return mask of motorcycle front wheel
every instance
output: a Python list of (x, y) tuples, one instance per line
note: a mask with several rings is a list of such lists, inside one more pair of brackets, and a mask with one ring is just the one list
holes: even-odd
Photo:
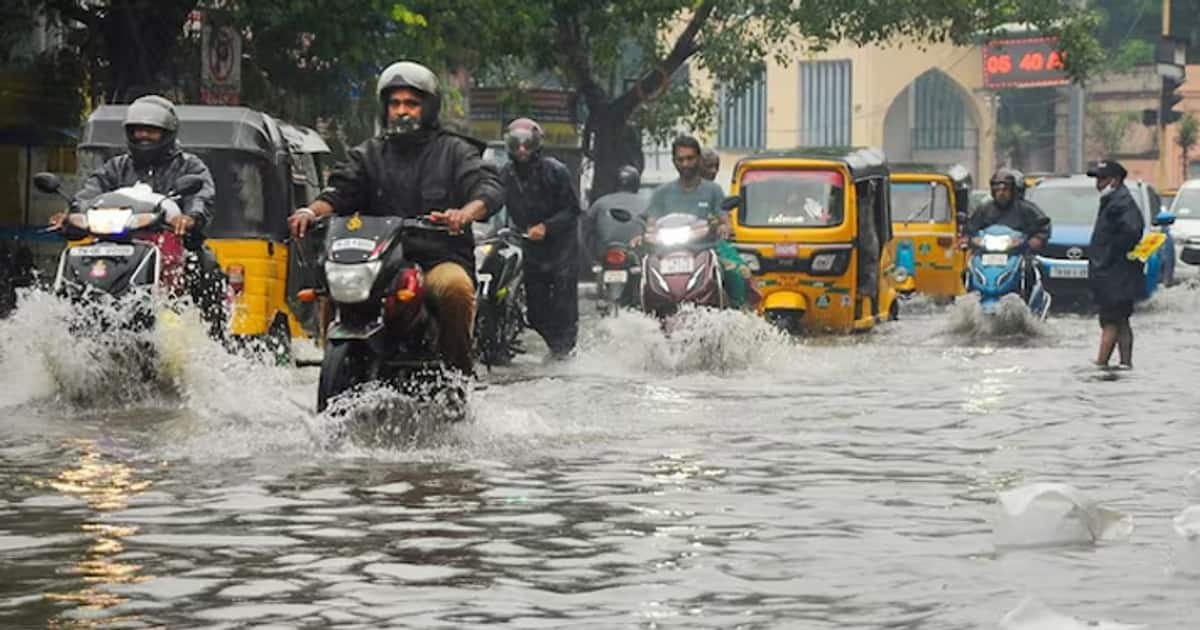
[(331, 400), (360, 384), (366, 379), (366, 368), (365, 357), (370, 356), (370, 350), (355, 341), (340, 340), (327, 342), (322, 362), (318, 386), (317, 412), (324, 412)]

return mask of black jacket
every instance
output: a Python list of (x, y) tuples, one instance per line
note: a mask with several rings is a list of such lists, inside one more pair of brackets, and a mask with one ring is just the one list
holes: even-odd
[(1126, 254), (1133, 249), (1143, 236), (1145, 222), (1142, 213), (1128, 188), (1122, 185), (1101, 198), (1099, 211), (1088, 248), (1089, 282), (1097, 303), (1102, 305), (1134, 301), (1145, 297), (1145, 279), (1142, 262), (1127, 260)]
[(129, 154), (118, 155), (110, 159), (99, 169), (90, 174), (73, 198), (81, 209), (90, 201), (101, 194), (140, 182), (148, 183), (156, 193), (165, 194), (171, 191), (176, 181), (184, 175), (199, 175), (205, 179), (205, 184), (199, 192), (182, 200), (179, 208), (196, 222), (194, 229), (200, 240), (211, 219), (211, 211), (216, 192), (211, 173), (203, 161), (195, 155), (184, 152), (177, 145), (163, 163), (139, 170)]
[[(484, 201), (490, 216), (502, 206), (503, 196), (496, 170), (482, 160), (483, 143), (439, 129), (418, 140), (403, 143), (380, 137), (370, 139), (349, 151), (349, 162), (341, 164), (331, 173), (328, 186), (317, 198), (331, 204), (338, 215), (349, 215), (359, 211), (364, 215), (414, 217), (427, 215), (432, 211), (459, 209), (474, 200)], [(457, 236), (441, 233), (412, 234), (406, 241), (407, 253), (415, 261), (429, 268), (443, 262), (455, 262), (474, 272), (474, 238), (471, 230), (467, 229)]]
[(578, 264), (578, 219), (581, 213), (579, 198), (575, 191), (570, 172), (562, 162), (550, 157), (540, 157), (530, 164), (528, 171), (519, 172), (515, 162), (510, 161), (503, 167), (501, 175), (509, 219), (517, 228), (524, 231), (538, 224), (546, 225), (546, 238), (540, 242), (531, 242), (525, 248), (527, 267), (533, 271), (549, 272), (559, 267)]
[(1001, 208), (994, 200), (986, 203), (968, 219), (966, 230), (967, 235), (972, 237), (981, 230), (996, 224), (1004, 225), (1022, 233), (1027, 237), (1040, 236), (1045, 242), (1049, 239), (1051, 231), (1051, 220), (1032, 202), (1022, 200), (1015, 200), (1006, 208)]

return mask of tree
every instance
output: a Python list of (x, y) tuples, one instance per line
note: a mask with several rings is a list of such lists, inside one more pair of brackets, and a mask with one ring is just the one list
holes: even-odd
[[(1012, 22), (1027, 22), (1062, 39), (1069, 71), (1080, 78), (1105, 57), (1091, 34), (1097, 22), (1095, 14), (1068, 7), (1063, 3), (1019, 0), (997, 3), (986, 0), (900, 0), (884, 3), (847, 0), (530, 0), (496, 0), (510, 3), (507, 13), (516, 16), (512, 53), (529, 57), (543, 67), (552, 68), (579, 92), (586, 107), (585, 150), (595, 162), (594, 195), (613, 190), (617, 168), (641, 139), (627, 131), (632, 122), (659, 139), (669, 136), (680, 121), (691, 127), (706, 127), (713, 117), (712, 96), (692, 94), (688, 82), (676, 79), (685, 67), (705, 70), (719, 83), (738, 92), (759, 76), (770, 58), (783, 65), (808, 51), (820, 51), (841, 40), (861, 45), (902, 39), (929, 42), (973, 43), (975, 36)], [(631, 46), (641, 51), (637, 59), (624, 54)]]
[(1105, 113), (1094, 110), (1089, 113), (1089, 132), (1095, 142), (1100, 145), (1103, 155), (1109, 156), (1119, 153), (1124, 144), (1124, 138), (1129, 127), (1137, 118), (1137, 114), (1130, 112)]
[(179, 81), (174, 61), (185, 23), (197, 4), (197, 0), (41, 0), (35, 8), (66, 29), (67, 47), (86, 60), (92, 102), (127, 102), (146, 92), (160, 90)]
[(1200, 121), (1190, 113), (1183, 116), (1178, 125), (1176, 139), (1176, 143), (1181, 147), (1182, 177), (1184, 181), (1189, 178), (1189, 168), (1191, 150), (1200, 142)]

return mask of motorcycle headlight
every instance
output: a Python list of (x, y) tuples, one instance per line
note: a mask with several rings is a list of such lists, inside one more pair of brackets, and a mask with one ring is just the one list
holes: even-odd
[(759, 258), (755, 253), (747, 252), (739, 252), (739, 255), (742, 260), (752, 272), (759, 272), (761, 269), (761, 263)]
[(124, 232), (129, 221), (133, 214), (131, 210), (125, 209), (93, 209), (87, 211), (86, 221), (88, 230), (95, 234), (119, 234)]
[(1014, 239), (1007, 235), (1000, 235), (990, 234), (982, 237), (983, 248), (988, 251), (997, 252), (1005, 252), (1015, 245)]
[(495, 247), (495, 243), (486, 243), (488, 244), (477, 245), (475, 248), (474, 255), (477, 269), (485, 258), (491, 255)]
[(88, 220), (86, 215), (79, 213), (72, 213), (67, 216), (67, 223), (74, 227), (84, 231), (88, 231)]
[(689, 227), (679, 227), (675, 228), (662, 229), (657, 231), (657, 243), (664, 246), (668, 246), (681, 245), (691, 240), (693, 229)]
[(133, 214), (126, 223), (126, 228), (134, 231), (147, 228), (154, 224), (158, 216), (158, 215), (151, 213), (142, 213), (138, 214)]
[(325, 263), (325, 272), (331, 297), (335, 302), (344, 303), (359, 303), (367, 300), (370, 295), (373, 285), (382, 265), (382, 261), (377, 260), (372, 262), (353, 264), (345, 264), (329, 261)]

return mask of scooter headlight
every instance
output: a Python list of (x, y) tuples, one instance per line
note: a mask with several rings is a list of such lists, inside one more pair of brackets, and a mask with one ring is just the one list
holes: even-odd
[(685, 244), (691, 240), (693, 230), (689, 227), (678, 227), (676, 228), (661, 229), (657, 231), (656, 238), (656, 242), (663, 246), (672, 246)]
[(325, 272), (331, 297), (335, 302), (344, 303), (358, 303), (367, 300), (382, 265), (382, 261), (377, 260), (372, 262), (353, 264), (345, 264), (328, 261), (325, 265)]
[(989, 234), (982, 237), (982, 243), (983, 247), (986, 251), (997, 252), (1006, 252), (1016, 244), (1012, 236)]
[(133, 214), (131, 210), (125, 209), (93, 209), (87, 211), (86, 221), (88, 230), (95, 234), (120, 234), (124, 232), (129, 221)]

